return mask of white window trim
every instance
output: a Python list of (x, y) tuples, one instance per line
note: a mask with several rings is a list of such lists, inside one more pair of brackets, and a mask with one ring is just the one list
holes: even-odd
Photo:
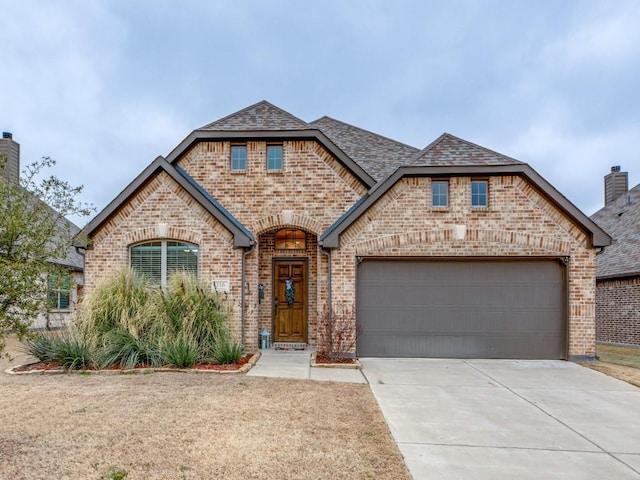
[[(152, 239), (154, 240), (149, 240), (130, 245), (129, 249), (129, 265), (131, 268), (131, 252), (134, 247), (144, 245), (153, 242), (160, 242), (161, 256), (161, 263), (160, 284), (161, 288), (165, 289), (167, 285), (167, 251), (168, 253), (167, 244), (169, 242), (178, 242), (196, 246), (199, 252), (200, 246), (192, 243), (181, 240), (165, 239), (160, 240), (158, 239)], [(200, 271), (200, 254), (198, 253), (196, 260), (196, 265), (197, 275)]]

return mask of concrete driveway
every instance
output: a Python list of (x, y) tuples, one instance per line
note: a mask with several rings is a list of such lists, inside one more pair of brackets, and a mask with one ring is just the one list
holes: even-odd
[(411, 472), (415, 479), (492, 479), (618, 479), (640, 479), (640, 389), (621, 381), (569, 362), (555, 361), (412, 359), (389, 359), (360, 358), (366, 377)]

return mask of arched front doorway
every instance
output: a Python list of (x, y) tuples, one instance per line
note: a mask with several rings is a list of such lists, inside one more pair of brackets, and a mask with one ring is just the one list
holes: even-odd
[(317, 272), (318, 252), (317, 235), (294, 227), (272, 229), (259, 235), (259, 282), (264, 293), (258, 312), (260, 330), (265, 329), (271, 333), (272, 342), (277, 346), (296, 348), (304, 348), (310, 342), (310, 338), (315, 338), (317, 302)]

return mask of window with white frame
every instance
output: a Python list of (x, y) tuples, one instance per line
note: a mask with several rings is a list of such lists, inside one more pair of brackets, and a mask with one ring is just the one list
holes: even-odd
[(67, 274), (56, 273), (52, 273), (47, 276), (48, 304), (50, 310), (70, 310), (70, 300), (71, 276)]
[(130, 248), (130, 264), (132, 269), (146, 277), (153, 283), (165, 287), (168, 279), (174, 273), (182, 272), (197, 275), (198, 271), (198, 246), (190, 243), (168, 240), (156, 240), (135, 245)]
[(448, 192), (449, 182), (446, 180), (436, 180), (431, 182), (432, 206), (435, 207), (443, 208), (448, 206)]

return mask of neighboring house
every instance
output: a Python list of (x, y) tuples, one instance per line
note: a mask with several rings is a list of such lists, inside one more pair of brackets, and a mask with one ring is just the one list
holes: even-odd
[[(64, 326), (75, 309), (83, 284), (84, 256), (78, 252), (76, 248), (70, 245), (67, 257), (59, 259), (51, 259), (51, 263), (61, 266), (69, 275), (62, 278), (51, 278), (43, 279), (47, 286), (48, 302), (48, 310), (34, 319), (31, 325), (32, 329), (52, 328)], [(13, 140), (13, 135), (8, 132), (3, 132), (0, 142), (0, 155), (6, 157), (7, 162), (1, 181), (7, 181), (18, 182), (20, 171), (20, 145)], [(63, 219), (64, 224), (61, 228), (65, 227), (69, 229), (72, 236), (77, 235), (81, 230), (70, 221)], [(51, 210), (52, 216), (56, 213)]]
[(88, 291), (118, 269), (130, 266), (163, 284), (173, 270), (193, 271), (234, 300), (236, 307), (232, 321), (234, 332), (250, 352), (258, 347), (259, 331), (266, 329), (277, 346), (296, 348), (319, 343), (318, 320), (329, 304), (337, 312), (355, 307), (361, 329), (355, 350), (358, 356), (536, 358), (593, 358), (595, 351), (595, 258), (597, 250), (609, 244), (611, 238), (526, 164), (445, 133), (423, 151), (327, 117), (308, 123), (264, 101), (191, 132), (166, 158), (158, 157), (84, 228), (91, 242), (86, 254), (85, 280)]
[(597, 274), (596, 295), (596, 325), (597, 341), (617, 344), (640, 345), (640, 184), (628, 191), (628, 172), (620, 172), (620, 166), (611, 168), (611, 173), (605, 177), (605, 206), (591, 217), (600, 226), (613, 238), (613, 244), (596, 257)]

